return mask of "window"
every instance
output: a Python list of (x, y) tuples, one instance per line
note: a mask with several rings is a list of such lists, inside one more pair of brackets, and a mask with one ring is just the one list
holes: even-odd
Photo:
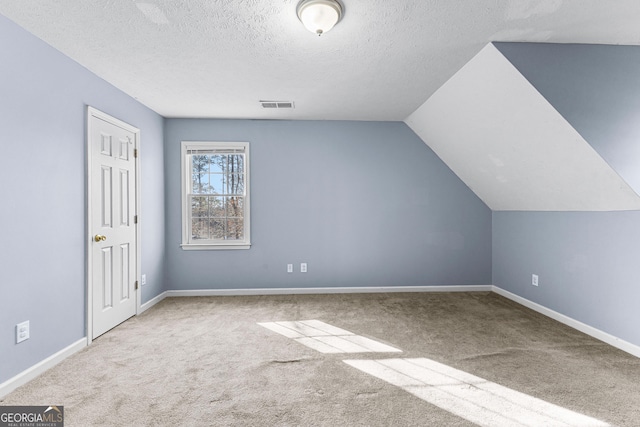
[(214, 249), (246, 249), (250, 248), (249, 197), (249, 144), (238, 142), (195, 142), (183, 141), (181, 150), (182, 166), (182, 199), (183, 217), (182, 248), (199, 250)]

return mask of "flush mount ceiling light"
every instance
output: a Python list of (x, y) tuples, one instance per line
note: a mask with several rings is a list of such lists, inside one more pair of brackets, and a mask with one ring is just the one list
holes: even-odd
[(297, 7), (297, 14), (300, 20), (309, 31), (319, 35), (319, 36), (328, 31), (339, 22), (343, 15), (343, 6), (336, 0), (302, 0)]

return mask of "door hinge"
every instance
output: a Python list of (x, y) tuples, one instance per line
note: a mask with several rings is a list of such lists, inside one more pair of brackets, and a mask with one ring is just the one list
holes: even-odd
[(138, 216), (136, 215), (134, 215), (134, 224), (137, 224), (138, 222)]
[(138, 156), (138, 149), (136, 148), (134, 148), (134, 158), (137, 158)]
[(139, 286), (139, 285), (138, 281), (135, 281), (135, 290), (138, 290)]

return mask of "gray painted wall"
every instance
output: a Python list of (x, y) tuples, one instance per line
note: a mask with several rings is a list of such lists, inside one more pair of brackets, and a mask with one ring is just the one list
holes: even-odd
[[(564, 212), (493, 212), (493, 284), (584, 323), (640, 346), (640, 313), (637, 309), (637, 302), (640, 298), (640, 246), (640, 212)], [(640, 115), (640, 46), (622, 46), (518, 43), (495, 43), (496, 47), (636, 192), (640, 193)], [(540, 287), (531, 286), (532, 273), (540, 275)]]
[[(143, 300), (148, 300), (164, 290), (164, 197), (163, 118), (140, 104), (0, 15), (0, 128), (2, 132), (2, 155), (0, 159), (0, 228), (0, 384), (85, 336), (85, 231), (86, 105), (91, 105), (141, 129), (142, 219), (142, 268), (148, 277), (148, 285), (143, 288)], [(15, 345), (15, 324), (30, 320), (31, 339)]]
[(611, 166), (640, 195), (640, 98), (640, 46), (580, 45), (570, 44), (504, 43), (494, 43), (505, 56)]
[[(165, 125), (165, 156), (166, 168), (168, 289), (191, 289), (344, 287), (430, 285), (488, 285), (491, 279), (491, 212), (404, 123), (279, 121), (167, 119)], [(180, 140), (247, 141), (251, 143), (252, 245), (250, 250), (220, 251), (183, 251), (181, 247)], [(299, 272), (299, 262), (307, 262), (309, 271), (305, 275)], [(286, 263), (295, 263), (295, 273), (286, 273)]]
[[(582, 212), (578, 213), (562, 212), (551, 213), (537, 212), (493, 212), (493, 284), (504, 289), (636, 345), (640, 345), (640, 311), (638, 307), (640, 294), (640, 211), (625, 212)], [(531, 286), (531, 274), (539, 274), (539, 287)]]

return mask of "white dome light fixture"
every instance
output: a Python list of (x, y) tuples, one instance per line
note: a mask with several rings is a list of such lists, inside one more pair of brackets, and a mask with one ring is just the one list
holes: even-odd
[(343, 15), (343, 8), (340, 2), (336, 0), (302, 0), (297, 7), (297, 14), (300, 20), (308, 30), (320, 36), (335, 26), (341, 19)]

